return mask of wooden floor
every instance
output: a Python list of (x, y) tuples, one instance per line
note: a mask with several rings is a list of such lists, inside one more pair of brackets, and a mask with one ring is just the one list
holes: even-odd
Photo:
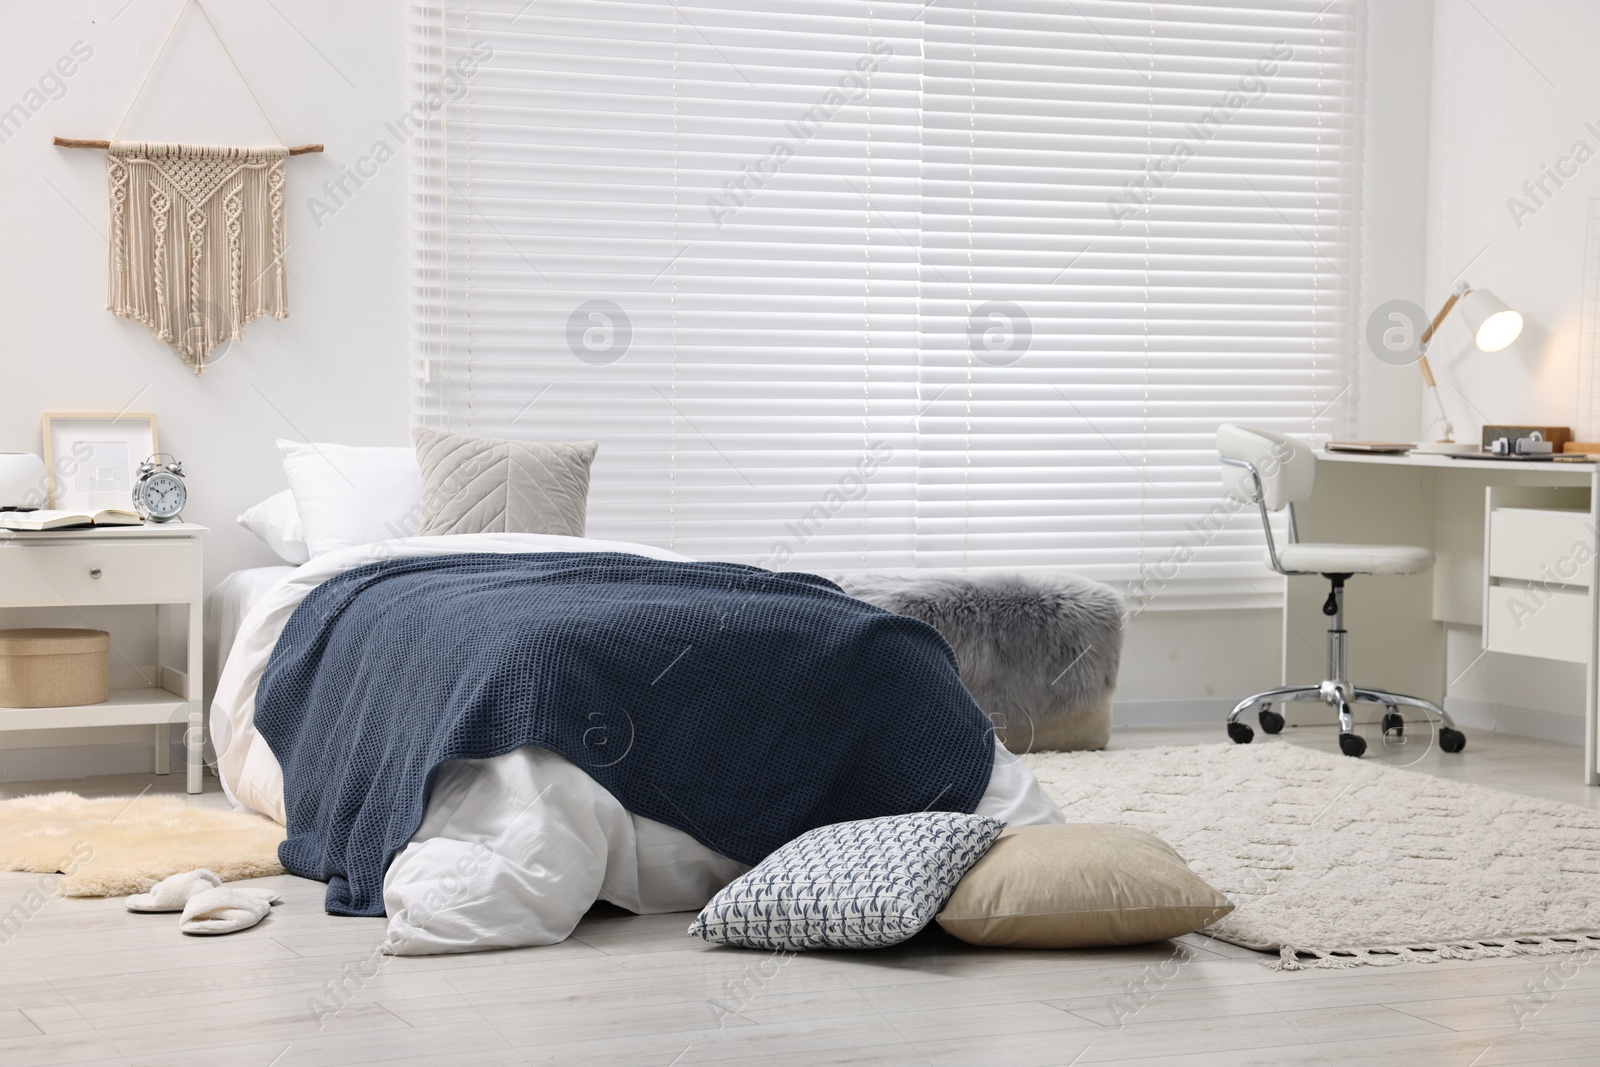
[[(212, 939), (182, 937), (174, 915), (130, 915), (117, 900), (52, 899), (0, 946), (0, 1065), (88, 1063), (252, 1067), (372, 1063), (686, 1065), (712, 1062), (780, 1067), (828, 1064), (1062, 1065), (1107, 1062), (1174, 1067), (1321, 1064), (1600, 1064), (1600, 967), (1583, 955), (1277, 974), (1260, 965), (1260, 955), (1199, 937), (1114, 951), (1039, 952), (974, 949), (933, 930), (897, 950), (781, 956), (707, 946), (684, 935), (689, 915), (642, 917), (598, 907), (562, 946), (451, 957), (393, 959), (376, 956), (382, 920), (331, 918), (321, 911), (322, 885), (284, 876), (265, 880), (286, 898), (265, 922), (244, 934)], [(1579, 785), (1579, 753), (1567, 746), (1474, 732), (1465, 758), (1430, 755), (1415, 768), (1543, 797), (1600, 806), (1600, 790)], [(100, 795), (182, 790), (181, 775), (0, 786), (3, 795), (62, 788)], [(1113, 746), (1214, 742), (1221, 730), (1139, 728), (1119, 733)], [(0, 915), (37, 889), (40, 875), (0, 873)], [(1290, 730), (1289, 741), (1333, 749), (1331, 731)]]

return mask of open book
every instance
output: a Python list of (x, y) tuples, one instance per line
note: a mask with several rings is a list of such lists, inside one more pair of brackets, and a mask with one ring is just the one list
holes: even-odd
[(18, 531), (42, 531), (68, 527), (87, 526), (125, 526), (142, 524), (142, 519), (136, 512), (122, 509), (106, 509), (95, 512), (80, 512), (61, 510), (38, 510), (30, 512), (0, 512), (0, 529)]

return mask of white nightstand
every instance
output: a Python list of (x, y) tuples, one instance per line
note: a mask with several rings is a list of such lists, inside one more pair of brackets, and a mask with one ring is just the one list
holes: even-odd
[[(187, 792), (202, 792), (205, 741), (202, 701), (202, 539), (208, 529), (196, 524), (170, 523), (132, 527), (0, 533), (0, 608), (93, 607), (116, 605), (152, 605), (156, 606), (157, 662), (148, 686), (112, 689), (108, 702), (84, 706), (28, 709), (0, 708), (0, 731), (141, 725), (155, 726), (155, 769), (158, 774), (170, 773), (169, 724), (186, 724)], [(186, 607), (186, 658), (181, 669), (173, 666), (168, 633), (175, 628), (166, 616), (176, 605)]]

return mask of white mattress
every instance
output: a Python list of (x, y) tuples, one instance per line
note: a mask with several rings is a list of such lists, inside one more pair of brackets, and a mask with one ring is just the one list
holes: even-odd
[[(205, 597), (203, 615), (203, 697), (206, 707), (210, 708), (222, 671), (244, 619), (257, 602), (286, 577), (295, 571), (295, 567), (284, 565), (241, 570), (230, 573)], [(208, 724), (208, 761), (212, 761), (223, 746), (217, 732), (220, 725), (225, 732), (227, 725), (213, 713)], [(236, 802), (223, 779), (223, 788), (230, 801)]]
[[(490, 760), (447, 763), (436, 778), (422, 825), (391, 865), (384, 882), (388, 928), (384, 951), (412, 955), (549, 944), (564, 940), (598, 898), (638, 913), (696, 910), (745, 868), (674, 828), (627, 812), (611, 794), (575, 765), (548, 750), (526, 747)], [(253, 725), (254, 693), (281, 631), (296, 606), (316, 586), (347, 569), (377, 560), (473, 552), (623, 551), (661, 559), (685, 559), (678, 554), (642, 545), (542, 535), (487, 534), (403, 539), (331, 552), (279, 575), (239, 578), (228, 595), (240, 607), (254, 594), (223, 665), (211, 716), (221, 778), (233, 802), (285, 822), (281, 768)], [(1026, 767), (998, 745), (990, 784), (976, 811), (1016, 825), (1065, 821)]]
[(204, 604), (204, 676), (209, 687), (213, 689), (242, 622), (249, 611), (267, 592), (295, 570), (293, 566), (284, 565), (240, 570), (229, 574), (206, 596)]

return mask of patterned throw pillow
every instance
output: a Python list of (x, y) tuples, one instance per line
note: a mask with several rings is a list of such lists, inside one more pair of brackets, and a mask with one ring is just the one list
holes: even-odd
[(688, 933), (707, 941), (753, 948), (794, 951), (821, 948), (854, 949), (885, 947), (907, 940), (926, 926), (940, 910), (965, 872), (981, 859), (1004, 828), (1005, 822), (981, 816), (943, 812), (928, 812), (836, 824), (815, 829), (786, 844), (716, 895), (691, 924)]

